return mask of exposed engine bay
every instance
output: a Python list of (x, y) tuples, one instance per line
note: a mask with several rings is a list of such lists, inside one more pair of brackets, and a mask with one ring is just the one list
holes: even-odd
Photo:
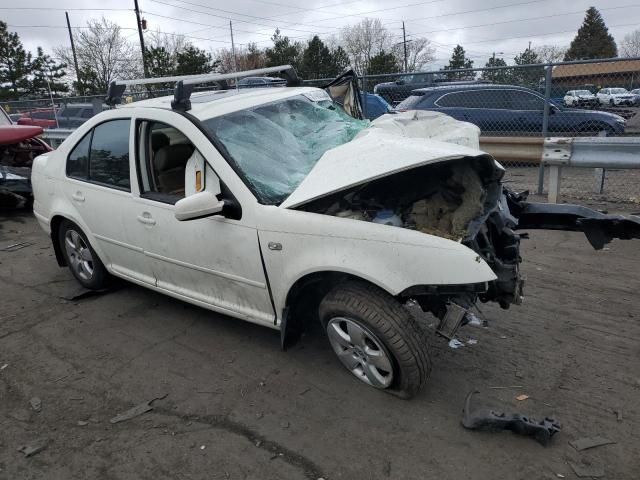
[(505, 170), (489, 155), (448, 160), (408, 170), (362, 184), (313, 201), (298, 208), (306, 211), (411, 229), (460, 242), (476, 252), (493, 270), (498, 279), (486, 285), (415, 287), (403, 292), (403, 297), (415, 299), (425, 311), (429, 311), (441, 319), (439, 332), (452, 339), (458, 327), (468, 321), (468, 310), (479, 300), (483, 302), (494, 301), (504, 308), (521, 302), (523, 294), (523, 280), (520, 273), (520, 240), (527, 235), (515, 232), (520, 229), (555, 229), (583, 231), (594, 248), (601, 248), (613, 238), (640, 238), (640, 219), (636, 217), (623, 217), (604, 214), (581, 206), (527, 203), (525, 194), (517, 194), (504, 187), (501, 182)]
[(48, 151), (50, 151), (50, 147), (44, 142), (37, 138), (30, 138), (16, 143), (4, 144), (0, 144), (0, 207), (5, 207), (12, 208), (19, 207), (29, 200), (32, 194), (30, 177), (32, 164), (35, 157)]

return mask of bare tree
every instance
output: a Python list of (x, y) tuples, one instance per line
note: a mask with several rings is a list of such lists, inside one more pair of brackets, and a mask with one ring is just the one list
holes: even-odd
[[(431, 42), (425, 38), (416, 38), (406, 43), (407, 53), (407, 72), (414, 72), (422, 70), (426, 65), (434, 60), (435, 48), (431, 47)], [(394, 55), (397, 57), (399, 65), (404, 65), (404, 47), (402, 42), (395, 45), (393, 51)]]
[(173, 57), (175, 57), (177, 53), (184, 50), (190, 44), (183, 35), (172, 35), (158, 31), (151, 31), (145, 34), (145, 46), (147, 49), (154, 48), (163, 48)]
[(636, 30), (624, 36), (623, 42), (619, 44), (620, 49), (620, 53), (622, 57), (640, 57), (640, 30)]
[(543, 45), (532, 49), (537, 55), (538, 59), (543, 63), (550, 63), (561, 62), (564, 58), (568, 49), (567, 47), (563, 47), (554, 45)]
[(218, 63), (217, 69), (219, 73), (226, 73), (233, 72), (235, 66), (236, 71), (241, 71), (262, 68), (266, 66), (266, 59), (264, 51), (259, 49), (255, 43), (249, 43), (246, 47), (240, 46), (236, 47), (235, 65), (232, 50), (228, 48), (223, 48), (219, 49), (214, 52), (214, 57)]
[(103, 17), (99, 20), (90, 20), (86, 23), (88, 28), (79, 30), (74, 35), (78, 64), (80, 72), (75, 72), (74, 64), (71, 49), (61, 46), (55, 49), (56, 54), (68, 65), (77, 78), (81, 78), (86, 93), (98, 94), (106, 91), (111, 80), (133, 78), (141, 76), (142, 66), (141, 55), (134, 45), (123, 36), (121, 28), (116, 24)]
[(367, 69), (371, 58), (384, 50), (391, 51), (392, 36), (379, 19), (373, 19), (365, 18), (360, 23), (344, 27), (341, 32), (342, 46), (349, 56), (356, 70), (360, 72)]

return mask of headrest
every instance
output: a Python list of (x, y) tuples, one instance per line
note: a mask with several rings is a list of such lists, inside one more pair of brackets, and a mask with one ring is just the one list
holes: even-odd
[(165, 133), (161, 132), (155, 132), (152, 134), (151, 141), (152, 151), (157, 152), (161, 148), (170, 144), (169, 137)]
[(194, 150), (194, 146), (187, 144), (178, 144), (174, 145), (168, 145), (160, 148), (156, 153), (154, 159), (155, 169), (160, 172), (170, 170), (177, 167), (185, 167), (188, 160)]

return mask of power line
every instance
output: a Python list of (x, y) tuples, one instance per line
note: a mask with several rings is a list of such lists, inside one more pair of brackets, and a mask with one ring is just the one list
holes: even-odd
[[(432, 33), (436, 33), (476, 28), (499, 25), (504, 24), (508, 24), (517, 22), (537, 20), (569, 15), (580, 14), (584, 14), (583, 9), (578, 11), (568, 12), (535, 17), (530, 17), (497, 22), (493, 22), (484, 24), (472, 25), (442, 29), (428, 31), (417, 33), (409, 34), (409, 36), (423, 35)], [(615, 7), (601, 8), (600, 11), (612, 10), (626, 8), (635, 8), (640, 7), (640, 4), (635, 4), (629, 5)]]
[[(271, 28), (276, 28), (278, 25), (268, 25), (263, 23), (259, 23), (235, 18), (231, 18), (228, 16), (222, 16), (207, 12), (204, 12), (200, 10), (196, 10), (181, 6), (168, 3), (158, 0), (148, 0), (152, 2), (192, 12), (210, 16), (227, 20), (231, 19), (232, 20), (237, 22), (250, 24), (260, 26)], [(303, 32), (304, 33), (318, 33), (307, 30), (295, 29), (296, 28), (286, 27), (287, 30)], [(444, 0), (437, 0), (442, 1)]]
[(44, 7), (0, 7), (0, 10), (26, 10), (49, 11), (134, 11), (130, 8), (66, 8)]
[[(227, 31), (229, 27), (225, 26), (221, 26), (202, 23), (189, 20), (182, 19), (174, 17), (162, 15), (147, 11), (144, 11), (145, 14), (157, 17), (183, 22), (196, 25), (205, 26), (210, 28), (219, 29)], [(243, 30), (237, 30), (235, 31), (244, 33), (253, 34), (265, 35), (270, 37), (272, 34), (264, 34)]]
[[(197, 3), (191, 2), (184, 0), (173, 0), (189, 5), (204, 8), (208, 10), (217, 11), (225, 13), (247, 17), (260, 20), (270, 20), (271, 17), (256, 16), (233, 11), (226, 10)], [(279, 23), (294, 25), (312, 26), (315, 27), (316, 25), (298, 22), (279, 21)], [(185, 9), (187, 8), (180, 5), (175, 5), (171, 4), (172, 7)], [(328, 26), (324, 28), (337, 28), (339, 27)], [(315, 33), (303, 30), (299, 30), (308, 33)], [(233, 19), (236, 21), (240, 21), (241, 20)], [(153, 2), (156, 0), (149, 0)], [(291, 28), (290, 28), (290, 30), (296, 30)], [(163, 3), (161, 2), (156, 2), (157, 3)], [(197, 12), (200, 13), (205, 13), (203, 12)]]

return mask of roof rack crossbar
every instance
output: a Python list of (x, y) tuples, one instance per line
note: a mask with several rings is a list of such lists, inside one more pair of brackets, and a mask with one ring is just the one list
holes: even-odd
[(159, 83), (167, 83), (176, 82), (172, 104), (172, 109), (185, 110), (189, 110), (191, 106), (189, 99), (195, 85), (207, 83), (218, 83), (222, 89), (226, 88), (226, 80), (277, 73), (282, 73), (287, 82), (286, 86), (297, 86), (301, 84), (300, 80), (295, 69), (290, 65), (283, 65), (281, 66), (271, 67), (231, 73), (219, 74), (204, 74), (184, 76), (174, 76), (147, 78), (128, 80), (115, 80), (110, 83), (105, 102), (110, 105), (115, 105), (121, 103), (121, 98), (127, 86), (136, 85), (145, 85)]

